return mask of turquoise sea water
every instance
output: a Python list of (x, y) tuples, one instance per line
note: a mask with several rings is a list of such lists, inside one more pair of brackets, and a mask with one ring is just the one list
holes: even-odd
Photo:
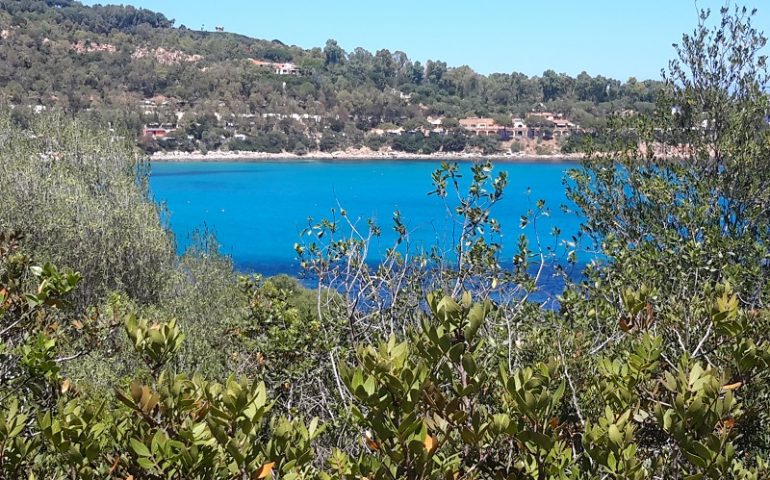
[[(293, 247), (311, 217), (317, 220), (329, 216), (331, 208), (345, 208), (350, 219), (359, 219), (359, 226), (366, 230), (366, 219), (374, 218), (383, 229), (383, 238), (376, 243), (380, 252), (391, 245), (394, 237), (391, 220), (394, 211), (399, 210), (409, 230), (411, 248), (435, 245), (450, 249), (458, 228), (447, 215), (447, 204), (452, 208), (455, 204), (427, 194), (432, 190), (431, 173), (439, 166), (437, 162), (415, 161), (346, 161), (308, 161), (153, 163), (151, 167), (151, 190), (156, 201), (165, 202), (170, 213), (170, 222), (181, 251), (189, 244), (191, 232), (204, 226), (215, 232), (223, 253), (231, 255), (238, 270), (270, 274), (299, 272)], [(537, 233), (542, 244), (563, 251), (564, 247), (549, 234), (555, 226), (561, 230), (560, 241), (577, 233), (580, 219), (573, 213), (563, 213), (560, 206), (567, 203), (562, 182), (564, 172), (572, 165), (536, 163), (499, 163), (494, 171), (505, 170), (510, 176), (504, 199), (495, 207), (493, 216), (501, 222), (503, 228), (504, 260), (515, 253), (518, 237), (523, 231), (533, 243), (538, 239), (532, 226), (521, 230), (520, 219), (542, 198), (550, 208), (550, 216), (538, 220)], [(470, 174), (470, 164), (461, 162), (461, 170), (467, 178)]]

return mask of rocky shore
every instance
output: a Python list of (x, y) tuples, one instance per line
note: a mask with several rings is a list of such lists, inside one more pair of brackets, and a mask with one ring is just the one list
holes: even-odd
[(301, 155), (290, 153), (276, 153), (241, 151), (181, 152), (157, 152), (149, 157), (152, 161), (181, 162), (218, 161), (303, 160), (334, 160), (345, 161), (368, 160), (421, 160), (444, 161), (470, 161), (482, 159), (488, 159), (501, 162), (524, 163), (548, 163), (573, 162), (582, 158), (582, 154), (568, 154), (538, 155), (526, 152), (486, 155), (479, 153), (455, 152), (439, 152), (431, 154), (418, 154), (395, 151), (376, 151), (366, 148), (331, 152), (316, 151)]

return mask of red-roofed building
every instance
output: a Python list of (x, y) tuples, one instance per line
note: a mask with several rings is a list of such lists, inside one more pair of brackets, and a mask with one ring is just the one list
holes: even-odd
[(176, 130), (175, 126), (168, 124), (146, 124), (143, 129), (143, 136), (150, 137), (158, 139), (166, 137), (170, 133)]

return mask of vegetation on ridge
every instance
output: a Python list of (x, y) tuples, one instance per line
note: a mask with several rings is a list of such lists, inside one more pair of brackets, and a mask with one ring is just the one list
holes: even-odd
[[(160, 149), (189, 151), (221, 149), (303, 153), (318, 149), (331, 152), (349, 147), (391, 148), (408, 152), (462, 151), (466, 146), (491, 152), (500, 147), (499, 142), (470, 136), (457, 123), (458, 118), (489, 115), (504, 124), (510, 124), (512, 115), (524, 119), (534, 111), (560, 112), (587, 130), (602, 125), (612, 111), (651, 112), (661, 81), (629, 79), (623, 81), (581, 73), (575, 78), (549, 70), (534, 78), (517, 72), (480, 75), (467, 66), (453, 67), (435, 59), (421, 65), (403, 52), (354, 50), (347, 53), (332, 39), (322, 47), (306, 50), (277, 41), (258, 40), (228, 33), (195, 31), (182, 26), (177, 28), (161, 14), (127, 6), (86, 7), (75, 1), (0, 0), (0, 99), (19, 108), (15, 115), (31, 116), (30, 108), (57, 108), (92, 118), (97, 124), (127, 130), (138, 139), (144, 125), (154, 123), (180, 126), (163, 141), (148, 137), (140, 142), (147, 153)], [(426, 121), (428, 117), (443, 118), (447, 137), (372, 135), (373, 130), (402, 128), (405, 132), (437, 128)], [(279, 75), (270, 67), (256, 65), (251, 61), (290, 62), (298, 69), (299, 75)]]

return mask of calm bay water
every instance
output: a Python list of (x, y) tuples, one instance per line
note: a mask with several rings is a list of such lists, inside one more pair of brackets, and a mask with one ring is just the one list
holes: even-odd
[[(339, 162), (308, 160), (309, 161), (152, 163), (151, 188), (155, 200), (166, 203), (171, 215), (170, 220), (181, 251), (189, 244), (191, 232), (204, 226), (215, 232), (223, 253), (231, 255), (238, 269), (269, 274), (299, 272), (293, 247), (310, 218), (329, 217), (331, 208), (345, 208), (350, 219), (359, 219), (359, 227), (366, 231), (366, 219), (374, 218), (383, 229), (383, 237), (376, 246), (382, 251), (391, 245), (394, 238), (391, 220), (394, 211), (399, 210), (409, 231), (411, 245), (451, 247), (457, 228), (448, 215), (445, 200), (427, 194), (432, 190), (431, 174), (438, 166), (436, 162), (414, 161), (361, 161)], [(542, 245), (564, 251), (549, 233), (556, 226), (562, 231), (560, 241), (578, 232), (579, 218), (573, 213), (564, 214), (559, 206), (568, 204), (562, 184), (564, 173), (571, 164), (501, 163), (495, 166), (495, 171), (506, 170), (510, 176), (504, 199), (495, 207), (493, 216), (502, 223), (505, 259), (514, 254), (519, 234), (526, 233), (532, 243), (537, 241), (533, 227), (520, 229), (520, 218), (533, 208), (538, 199), (544, 199), (550, 208), (550, 216), (538, 220), (537, 231)], [(470, 164), (460, 164), (465, 177), (470, 176)]]

